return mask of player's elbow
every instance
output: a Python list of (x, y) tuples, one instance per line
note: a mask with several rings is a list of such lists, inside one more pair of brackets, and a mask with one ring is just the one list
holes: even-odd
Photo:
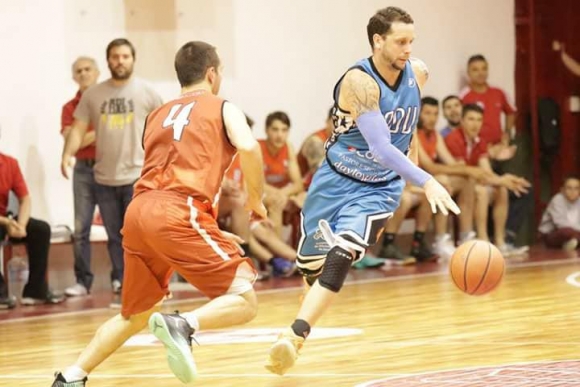
[(239, 142), (236, 146), (238, 152), (245, 152), (250, 153), (257, 152), (261, 152), (259, 144), (253, 137)]

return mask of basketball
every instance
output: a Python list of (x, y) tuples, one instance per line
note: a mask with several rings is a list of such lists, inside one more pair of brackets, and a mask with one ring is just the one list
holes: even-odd
[(492, 244), (486, 241), (478, 240), (473, 240), (464, 243), (457, 248), (451, 258), (450, 263), (450, 274), (455, 285), (463, 292), (470, 295), (483, 295), (490, 292), (498, 286), (502, 279), (505, 267), (505, 261), (500, 251)]

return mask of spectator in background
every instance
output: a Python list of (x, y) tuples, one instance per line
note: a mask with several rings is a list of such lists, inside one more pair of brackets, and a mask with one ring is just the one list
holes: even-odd
[(580, 179), (576, 176), (569, 176), (565, 180), (560, 193), (556, 194), (551, 200), (543, 215), (539, 228), (539, 231), (547, 247), (559, 249), (560, 248), (567, 251), (575, 250), (578, 246), (580, 241)]
[(564, 44), (556, 40), (553, 43), (553, 51), (561, 51), (561, 57), (562, 61), (569, 71), (575, 75), (580, 77), (580, 63), (567, 54)]
[(292, 146), (288, 143), (288, 135), (291, 124), (287, 114), (278, 110), (268, 115), (266, 119), (266, 139), (259, 140), (262, 151), (264, 163), (264, 170), (266, 182), (264, 204), (268, 211), (268, 217), (272, 222), (277, 235), (281, 236), (283, 217), (283, 212), (290, 198), (304, 191), (301, 175), (296, 156)]
[(458, 96), (454, 95), (449, 95), (443, 99), (442, 104), (442, 108), (444, 117), (447, 121), (447, 126), (441, 129), (440, 133), (443, 138), (447, 137), (453, 130), (460, 126), (460, 123), (462, 111), (462, 103)]
[[(509, 102), (505, 92), (499, 88), (493, 87), (488, 84), (488, 63), (483, 55), (479, 54), (470, 57), (467, 66), (467, 70), (469, 81), (469, 85), (460, 92), (460, 97), (463, 104), (477, 104), (483, 109), (484, 115), (480, 136), (488, 145), (488, 156), (493, 160), (504, 160), (511, 159), (514, 155), (516, 150), (516, 146), (510, 146), (510, 142), (512, 138), (512, 132), (515, 126), (515, 118), (516, 108)], [(505, 123), (502, 128), (502, 112), (505, 116)]]
[[(516, 109), (508, 100), (506, 93), (502, 90), (488, 85), (488, 63), (483, 55), (478, 54), (469, 58), (468, 65), (469, 86), (461, 93), (463, 104), (474, 103), (483, 108), (484, 114), (483, 125), (480, 136), (488, 145), (487, 153), (493, 170), (499, 176), (509, 171), (506, 161), (513, 158), (517, 149), (516, 145), (510, 145), (515, 130)], [(530, 192), (523, 193), (519, 195), (509, 192), (509, 210), (506, 228), (507, 244), (514, 245), (518, 232), (526, 220), (533, 204), (533, 198)], [(502, 112), (505, 117), (505, 124), (503, 128), (501, 124)], [(491, 230), (494, 226), (489, 224)]]
[(495, 244), (504, 255), (516, 255), (525, 252), (527, 248), (518, 249), (511, 245), (506, 244), (505, 236), (506, 223), (509, 205), (508, 196), (508, 191), (513, 191), (517, 196), (526, 193), (530, 185), (525, 179), (509, 174), (497, 175), (492, 170), (487, 151), (488, 147), (484, 139), (479, 136), (483, 123), (483, 110), (479, 105), (473, 104), (463, 105), (461, 125), (444, 139), (447, 147), (457, 162), (472, 166), (478, 166), (486, 170), (489, 176), (479, 181), (475, 188), (476, 196), (475, 218), (477, 235), (480, 239), (489, 240), (487, 225), (489, 204), (493, 206), (492, 215), (493, 219)]
[[(67, 288), (64, 293), (68, 296), (84, 296), (89, 293), (94, 276), (91, 270), (91, 253), (90, 236), (91, 226), (96, 205), (95, 184), (93, 169), (95, 162), (95, 133), (91, 124), (81, 142), (80, 149), (75, 155), (76, 160), (73, 173), (74, 225), (73, 245), (74, 255), (74, 268), (76, 280), (76, 284)], [(100, 74), (95, 59), (87, 57), (80, 57), (72, 64), (72, 75), (79, 88), (74, 98), (63, 106), (61, 116), (61, 135), (66, 139), (71, 130), (74, 120), (74, 112), (79, 103), (83, 92), (96, 83)]]
[[(459, 244), (463, 243), (476, 237), (473, 231), (473, 219), (475, 195), (475, 181), (491, 177), (491, 173), (478, 166), (468, 166), (455, 160), (449, 151), (442, 136), (437, 131), (435, 127), (439, 117), (439, 102), (434, 97), (423, 97), (421, 103), (421, 110), (417, 133), (419, 141), (419, 166), (435, 177), (449, 192), (456, 200), (462, 212), (458, 215), (459, 221)], [(448, 230), (448, 216), (438, 212), (435, 216), (435, 240), (433, 246), (434, 253), (445, 259), (449, 259), (454, 252), (455, 248)], [(462, 106), (457, 98), (447, 97), (447, 106), (453, 106), (453, 111), (451, 115), (455, 116), (458, 110), (460, 117)], [(457, 110), (454, 105), (459, 105)]]
[[(23, 290), (21, 302), (23, 305), (56, 304), (64, 301), (64, 297), (53, 293), (48, 287), (47, 280), (47, 271), (51, 232), (49, 224), (44, 221), (30, 217), (31, 209), (31, 198), (26, 184), (16, 159), (0, 153), (0, 242), (7, 236), (15, 243), (25, 243), (29, 261), (29, 276), (28, 281)], [(5, 280), (0, 273), (0, 309), (12, 308), (17, 304), (14, 295), (9, 297)], [(19, 203), (18, 215), (7, 214), (8, 201), (11, 190), (17, 196)]]
[(297, 155), (297, 160), (304, 183), (304, 189), (307, 190), (314, 174), (325, 157), (325, 150), (324, 146), (326, 141), (331, 135), (334, 129), (333, 116), (334, 107), (331, 107), (328, 112), (325, 127), (309, 135), (304, 141)]
[[(96, 156), (94, 168), (94, 175), (96, 183), (96, 198), (108, 239), (108, 250), (112, 262), (111, 285), (115, 294), (120, 294), (122, 285), (124, 263), (121, 231), (126, 209), (132, 198), (134, 182), (139, 178), (144, 158), (142, 144), (143, 130), (147, 115), (162, 104), (160, 96), (145, 82), (133, 76), (133, 71), (135, 60), (135, 49), (129, 40), (120, 38), (110, 42), (106, 50), (108, 66), (111, 73), (111, 78), (92, 87), (83, 93), (74, 114), (75, 121), (65, 143), (61, 165), (62, 174), (68, 178), (68, 169), (71, 158), (80, 148), (89, 125), (93, 124), (96, 140)], [(171, 125), (183, 118), (176, 112), (174, 118), (166, 125)]]
[[(277, 236), (269, 224), (250, 220), (250, 215), (245, 208), (247, 195), (245, 188), (239, 155), (236, 155), (224, 176), (221, 189), (218, 214), (219, 223), (222, 228), (236, 234), (245, 241), (240, 245), (244, 251), (244, 256), (252, 256), (260, 262), (271, 266), (274, 276), (288, 276), (294, 273), (295, 267), (296, 252)], [(246, 116), (248, 127), (253, 128), (254, 121)], [(258, 279), (262, 280), (269, 276), (265, 273), (260, 271)]]

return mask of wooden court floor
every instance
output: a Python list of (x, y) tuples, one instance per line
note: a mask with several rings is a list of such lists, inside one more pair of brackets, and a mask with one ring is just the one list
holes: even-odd
[[(429, 386), (434, 387), (457, 386), (580, 386), (580, 259), (569, 258), (542, 262), (528, 262), (516, 267), (510, 266), (500, 287), (491, 295), (480, 297), (467, 296), (456, 290), (445, 271), (425, 274), (372, 279), (352, 282), (344, 288), (342, 296), (320, 323), (307, 342), (295, 368), (285, 377), (271, 375), (263, 367), (268, 349), (277, 332), (292, 321), (298, 306), (299, 288), (277, 289), (259, 293), (260, 309), (257, 319), (246, 326), (228, 330), (202, 333), (198, 336), (201, 346), (193, 348), (199, 372), (196, 386), (267, 386), (271, 387), (354, 386)], [(99, 309), (91, 311), (4, 321), (0, 323), (0, 386), (50, 386), (52, 373), (71, 363), (102, 321), (115, 314), (114, 310)], [(96, 369), (87, 386), (180, 386), (167, 367), (162, 347), (145, 330)], [(199, 305), (200, 301), (181, 301), (165, 308), (187, 310)]]

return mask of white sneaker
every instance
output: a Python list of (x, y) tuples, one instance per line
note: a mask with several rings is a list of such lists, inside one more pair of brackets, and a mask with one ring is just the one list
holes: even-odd
[(88, 295), (88, 291), (86, 287), (81, 284), (78, 283), (65, 289), (65, 295), (69, 297), (73, 297), (84, 296)]
[(121, 292), (122, 285), (120, 281), (118, 280), (113, 280), (111, 284), (113, 291), (114, 294), (120, 294)]
[(469, 231), (466, 236), (458, 241), (458, 245), (460, 245), (466, 242), (473, 240), (475, 240), (477, 236), (476, 232), (472, 231)]
[(444, 234), (441, 236), (436, 238), (435, 242), (433, 244), (433, 252), (438, 255), (439, 255), (441, 259), (445, 260), (449, 260), (455, 251), (455, 247), (450, 235), (451, 234)]
[(515, 256), (526, 254), (529, 250), (529, 246), (521, 246), (517, 247), (511, 244), (505, 244), (502, 246), (497, 246), (500, 251), (503, 255), (504, 257)]
[(563, 244), (562, 249), (565, 251), (571, 251), (575, 250), (578, 246), (579, 241), (575, 238), (572, 238)]

